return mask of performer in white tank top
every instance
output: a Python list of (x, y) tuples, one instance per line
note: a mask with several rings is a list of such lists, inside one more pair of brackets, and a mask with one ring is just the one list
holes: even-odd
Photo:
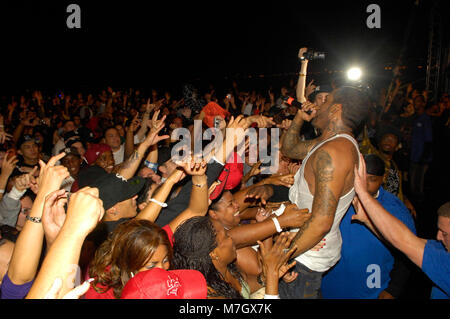
[[(296, 260), (310, 269), (317, 272), (325, 272), (338, 262), (340, 258), (340, 253), (342, 244), (342, 240), (339, 228), (341, 220), (347, 211), (354, 197), (354, 189), (352, 188), (348, 193), (339, 198), (333, 224), (329, 233), (325, 236), (326, 244), (323, 248), (318, 251), (309, 250), (300, 255), (295, 258)], [(304, 159), (300, 168), (297, 172), (294, 178), (294, 183), (289, 192), (289, 198), (291, 202), (296, 204), (300, 208), (306, 208), (311, 212), (314, 197), (309, 190), (308, 184), (304, 176), (304, 171), (308, 160), (311, 155), (324, 144), (332, 140), (339, 138), (345, 138), (349, 140), (354, 144), (359, 156), (359, 149), (356, 140), (351, 136), (347, 134), (338, 134), (323, 141), (315, 146), (307, 155)], [(293, 229), (292, 232), (297, 232), (299, 229)]]

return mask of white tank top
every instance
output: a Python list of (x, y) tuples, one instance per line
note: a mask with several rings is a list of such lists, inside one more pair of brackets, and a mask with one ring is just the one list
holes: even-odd
[[(299, 262), (314, 271), (321, 272), (325, 272), (337, 263), (341, 255), (342, 240), (339, 225), (346, 212), (351, 204), (355, 194), (353, 187), (348, 193), (341, 197), (339, 199), (333, 224), (329, 233), (325, 236), (326, 240), (326, 245), (318, 251), (307, 251), (295, 258)], [(312, 154), (324, 144), (337, 138), (345, 138), (351, 141), (355, 146), (358, 152), (359, 159), (359, 148), (355, 139), (347, 134), (338, 134), (328, 139), (323, 141), (314, 147), (307, 155), (304, 159), (300, 168), (295, 175), (293, 184), (289, 191), (289, 198), (291, 202), (296, 204), (300, 209), (307, 208), (311, 213), (314, 196), (310, 192), (308, 184), (304, 177), (304, 171), (307, 161)], [(290, 230), (293, 232), (297, 232), (299, 228)]]

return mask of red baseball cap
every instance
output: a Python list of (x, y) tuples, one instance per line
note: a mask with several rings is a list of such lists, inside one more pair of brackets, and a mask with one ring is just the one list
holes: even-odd
[(98, 144), (92, 144), (87, 150), (84, 156), (88, 163), (90, 165), (96, 161), (99, 156), (105, 152), (110, 151), (112, 150), (110, 146), (106, 144), (102, 143)]
[(202, 273), (196, 270), (172, 270), (168, 271), (160, 268), (153, 268), (139, 273), (128, 281), (122, 291), (121, 299), (206, 299), (207, 295), (207, 283)]
[(214, 102), (209, 102), (202, 110), (205, 114), (205, 118), (204, 116), (203, 121), (209, 128), (214, 127), (214, 119), (216, 116), (220, 116), (224, 119), (228, 117), (231, 113), (229, 112), (224, 109), (218, 104)]
[(235, 151), (232, 156), (233, 156), (233, 160), (229, 159), (225, 165), (223, 170), (219, 176), (218, 179), (219, 184), (216, 187), (213, 192), (210, 196), (210, 199), (213, 200), (217, 198), (221, 194), (223, 190), (230, 190), (236, 188), (240, 184), (243, 177), (243, 172), (244, 166), (241, 158)]

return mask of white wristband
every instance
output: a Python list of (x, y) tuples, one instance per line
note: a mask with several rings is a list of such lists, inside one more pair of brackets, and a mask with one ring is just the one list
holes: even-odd
[(168, 204), (164, 203), (158, 201), (153, 198), (151, 198), (150, 201), (155, 203), (162, 207), (167, 207), (167, 205)]
[(275, 217), (273, 217), (272, 220), (275, 225), (276, 229), (278, 233), (282, 232), (282, 229), (277, 218)]
[(278, 295), (271, 295), (265, 294), (264, 297), (264, 299), (280, 299), (280, 296)]

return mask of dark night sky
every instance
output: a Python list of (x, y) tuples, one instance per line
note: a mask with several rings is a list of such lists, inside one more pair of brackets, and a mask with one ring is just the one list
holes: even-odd
[[(183, 3), (169, 1), (156, 5), (154, 1), (125, 1), (117, 2), (95, 1), (16, 1), (1, 2), (1, 28), (2, 54), (1, 67), (11, 86), (17, 85), (92, 84), (115, 83), (129, 85), (176, 79), (182, 81), (197, 78), (208, 79), (221, 78), (238, 74), (269, 74), (298, 71), (297, 51), (301, 46), (306, 45), (328, 53), (326, 62), (318, 62), (310, 68), (341, 68), (353, 61), (372, 69), (387, 62), (395, 62), (399, 54), (414, 0), (378, 1), (298, 1), (265, 3), (258, 1), (218, 1)], [(411, 37), (408, 42), (408, 57), (426, 59), (428, 36), (427, 24), (430, 1), (422, 0), (415, 18)], [(82, 29), (69, 30), (66, 26), (66, 6), (70, 3), (78, 3), (81, 8)], [(381, 29), (367, 29), (366, 24), (366, 6), (374, 2), (381, 6)]]

